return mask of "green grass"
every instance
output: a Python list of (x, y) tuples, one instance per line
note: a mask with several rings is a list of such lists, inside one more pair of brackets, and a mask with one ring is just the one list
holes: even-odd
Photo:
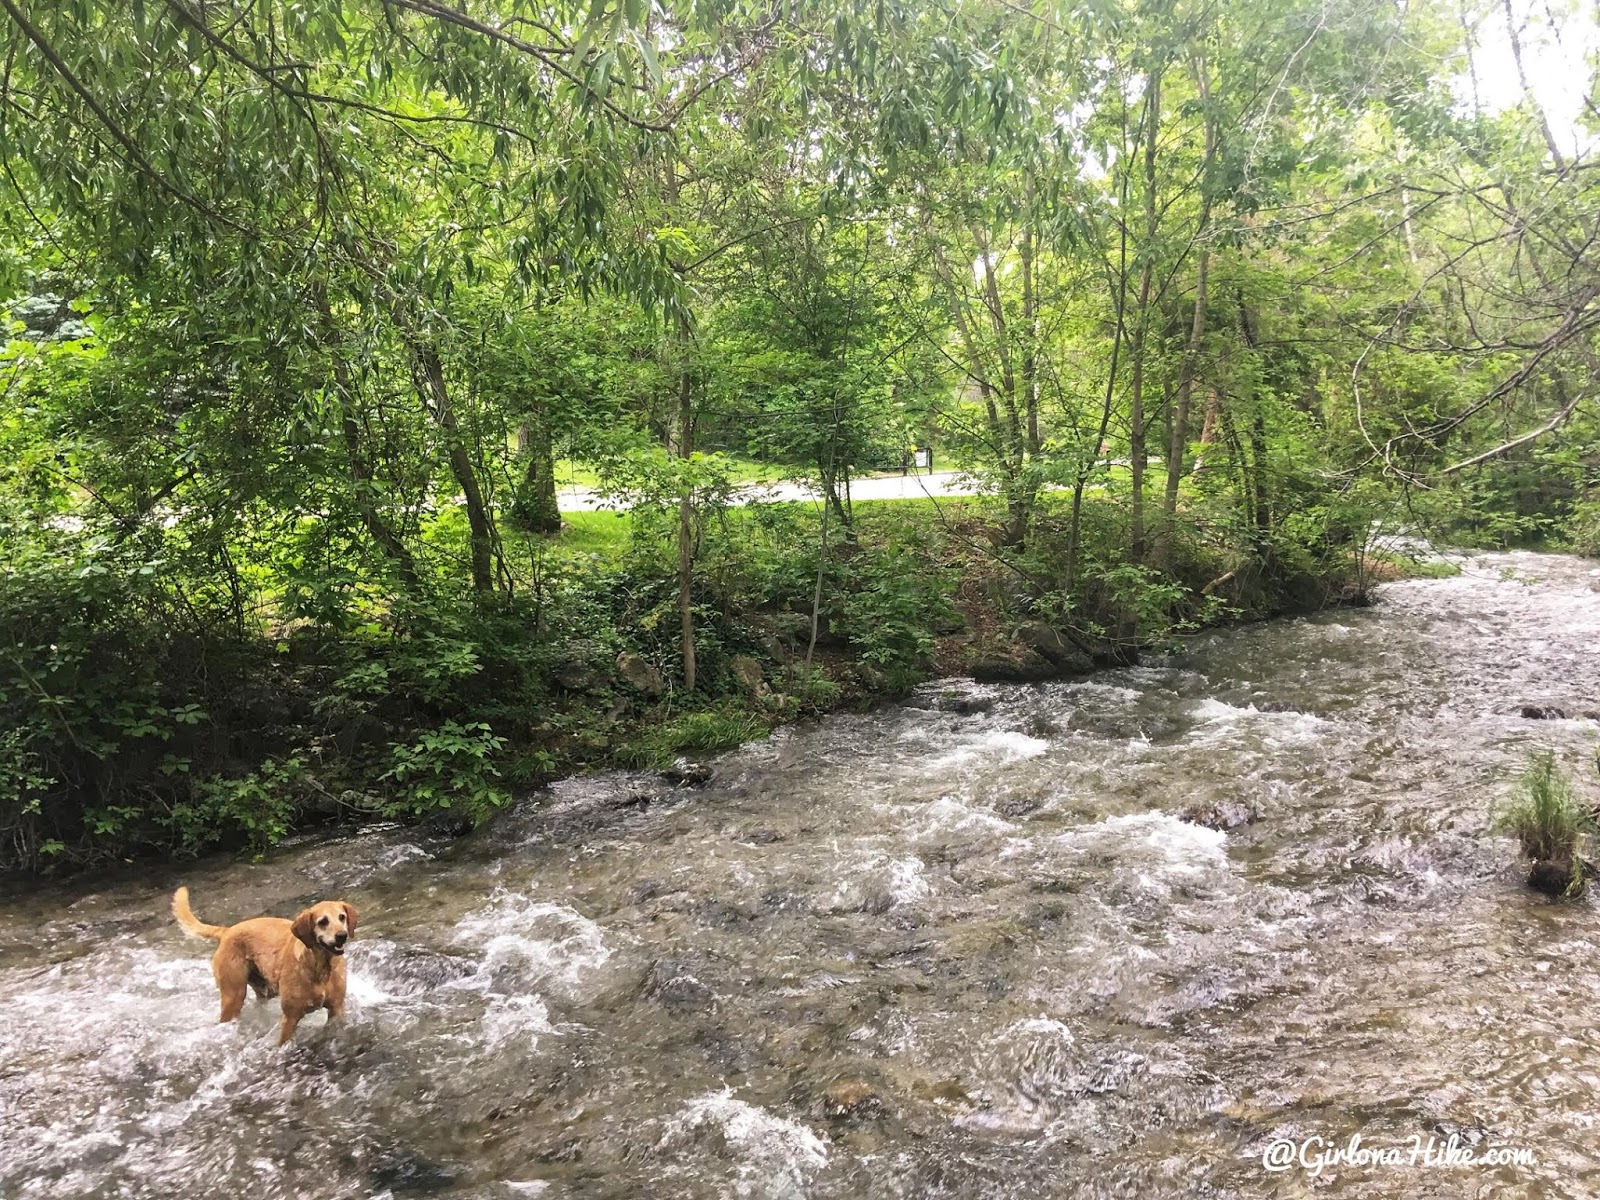
[[(722, 454), (721, 457), (730, 480), (736, 484), (775, 482), (807, 469), (802, 466), (761, 462), (741, 456)], [(601, 482), (599, 474), (589, 465), (573, 460), (563, 459), (554, 464), (558, 488), (597, 488)]]
[(1518, 838), (1523, 854), (1535, 861), (1575, 860), (1597, 830), (1595, 817), (1578, 793), (1570, 776), (1558, 763), (1553, 752), (1546, 750), (1534, 753), (1509, 802), (1494, 818), (1493, 830), (1510, 833)]
[(759, 718), (741, 708), (729, 708), (687, 712), (651, 729), (621, 756), (632, 765), (660, 769), (669, 765), (680, 756), (707, 756), (734, 748), (744, 743), (768, 735), (770, 727)]
[(619, 556), (625, 549), (630, 535), (631, 517), (626, 512), (606, 511), (562, 513), (563, 529), (558, 537), (551, 540), (551, 544), (571, 553), (587, 553), (605, 556)]

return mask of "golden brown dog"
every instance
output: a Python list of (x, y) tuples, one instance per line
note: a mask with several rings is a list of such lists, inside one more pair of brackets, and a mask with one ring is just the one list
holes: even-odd
[(220, 1023), (234, 1020), (242, 1010), (248, 986), (262, 999), (278, 996), (282, 1012), (279, 1045), (290, 1041), (300, 1019), (318, 1008), (326, 1008), (330, 1022), (341, 1015), (346, 995), (345, 944), (355, 933), (357, 912), (344, 901), (322, 901), (300, 912), (292, 921), (273, 917), (256, 917), (225, 927), (202, 923), (191, 910), (187, 887), (179, 887), (172, 898), (172, 913), (182, 928), (191, 935), (218, 941), (211, 967), (221, 996)]

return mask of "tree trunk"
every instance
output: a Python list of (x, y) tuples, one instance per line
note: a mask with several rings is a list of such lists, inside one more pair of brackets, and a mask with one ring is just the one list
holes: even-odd
[(1186, 460), (1193, 391), (1201, 342), (1204, 334), (1206, 321), (1209, 249), (1202, 249), (1198, 262), (1195, 306), (1189, 341), (1180, 370), (1176, 404), (1172, 412), (1166, 481), (1163, 507), (1169, 519), (1175, 514), (1178, 494)]
[[(1081, 460), (1074, 482), (1066, 552), (1066, 567), (1063, 591), (1069, 595), (1075, 585), (1080, 550), (1082, 502), (1087, 483), (1104, 450), (1114, 408), (1121, 350), (1126, 334), (1126, 309), (1128, 285), (1128, 235), (1126, 222), (1119, 221), (1119, 253), (1117, 274), (1113, 291), (1115, 298), (1115, 317), (1111, 355), (1103, 396), (1101, 418), (1097, 434), (1088, 456)], [(1123, 172), (1120, 185), (1119, 211), (1127, 211), (1128, 175)]]
[(325, 289), (320, 283), (314, 287), (314, 302), (323, 323), (324, 337), (331, 357), (335, 388), (340, 408), (341, 433), (348, 461), (355, 507), (366, 531), (395, 564), (402, 580), (408, 587), (414, 587), (418, 580), (414, 557), (375, 506), (371, 472), (361, 441), (361, 432), (355, 409), (355, 390), (348, 363), (342, 352), (342, 339), (334, 322)]
[(552, 443), (549, 429), (541, 417), (519, 424), (517, 431), (518, 450), (524, 460), (524, 477), (513, 510), (514, 519), (524, 529), (532, 533), (551, 534), (560, 532), (561, 520), (557, 497)]
[(480, 594), (494, 591), (494, 533), (492, 524), (465, 440), (454, 414), (442, 365), (436, 345), (411, 337), (410, 346), (414, 376), (423, 401), (446, 436), (447, 454), (452, 473), (462, 493), (469, 523), (473, 588)]
[[(1251, 431), (1251, 449), (1254, 502), (1254, 526), (1257, 551), (1265, 558), (1270, 552), (1271, 517), (1266, 428), (1260, 399), (1256, 396), (1253, 400)], [(1241, 290), (1237, 295), (1240, 325), (1247, 347), (1254, 351), (1258, 341), (1248, 305)]]
[(1132, 365), (1129, 432), (1132, 485), (1130, 524), (1130, 560), (1137, 565), (1145, 560), (1144, 479), (1147, 453), (1145, 440), (1144, 381), (1150, 299), (1154, 270), (1154, 247), (1158, 224), (1156, 188), (1156, 156), (1160, 111), (1161, 72), (1159, 68), (1151, 72), (1146, 95), (1144, 163), (1145, 201), (1145, 231), (1144, 258), (1131, 351)]
[(1195, 77), (1204, 112), (1204, 152), (1200, 176), (1201, 204), (1195, 239), (1200, 244), (1193, 315), (1189, 338), (1180, 369), (1177, 403), (1171, 412), (1166, 483), (1163, 505), (1166, 520), (1166, 536), (1170, 540), (1175, 520), (1178, 494), (1186, 460), (1193, 390), (1207, 318), (1208, 290), (1210, 258), (1208, 236), (1211, 211), (1210, 177), (1217, 150), (1216, 123), (1210, 105), (1210, 84), (1204, 61), (1196, 61)]
[(839, 483), (839, 474), (836, 468), (825, 461), (818, 461), (819, 477), (822, 484), (825, 503), (833, 512), (837, 518), (847, 542), (854, 542), (854, 535), (850, 515), (845, 508)]
[(1220, 396), (1214, 389), (1209, 392), (1199, 442), (1199, 447), (1191, 473), (1198, 474), (1204, 466), (1204, 449), (1214, 443), (1219, 413)]
[[(680, 648), (685, 691), (693, 692), (696, 685), (696, 646), (692, 596), (694, 543), (693, 489), (686, 467), (679, 498), (678, 515), (678, 605), (681, 627)], [(686, 317), (680, 319), (682, 363), (680, 368), (677, 443), (678, 457), (686, 463), (692, 455), (693, 424), (692, 417), (692, 378), (689, 354), (689, 325)]]
[(1041, 449), (1038, 421), (1038, 392), (1037, 375), (1038, 353), (1038, 328), (1033, 229), (1033, 179), (1030, 171), (1024, 180), (1024, 209), (1020, 251), (1022, 282), (1022, 323), (1021, 384), (1024, 393), (1027, 453), (1031, 456), (1039, 456)]

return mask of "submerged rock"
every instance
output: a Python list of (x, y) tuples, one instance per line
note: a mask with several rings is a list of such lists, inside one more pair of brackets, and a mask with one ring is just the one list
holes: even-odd
[(1183, 809), (1179, 814), (1179, 820), (1219, 831), (1227, 831), (1256, 821), (1258, 815), (1254, 808), (1243, 802), (1220, 801), (1193, 804)]
[(686, 961), (673, 959), (658, 959), (651, 966), (641, 987), (643, 997), (671, 1011), (708, 1011), (715, 1007), (715, 993), (693, 973), (695, 964)]
[(713, 774), (712, 770), (708, 765), (685, 758), (679, 758), (672, 765), (660, 772), (661, 778), (674, 787), (698, 787), (710, 781)]
[(1525, 719), (1536, 720), (1563, 720), (1568, 719), (1569, 714), (1559, 707), (1550, 705), (1523, 705), (1520, 709), (1520, 716)]
[(863, 1119), (878, 1116), (883, 1112), (883, 1102), (873, 1085), (862, 1079), (841, 1079), (832, 1084), (824, 1091), (823, 1104), (824, 1115), (832, 1119)]

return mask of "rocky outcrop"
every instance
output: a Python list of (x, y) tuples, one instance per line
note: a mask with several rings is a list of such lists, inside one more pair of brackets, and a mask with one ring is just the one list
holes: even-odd
[(609, 662), (600, 646), (590, 641), (575, 641), (568, 644), (562, 659), (554, 671), (555, 683), (568, 692), (597, 693), (608, 691), (612, 682)]
[(1056, 678), (1060, 673), (1049, 661), (1028, 647), (1015, 644), (998, 643), (976, 649), (968, 664), (966, 673), (979, 682), (1036, 682)]
[(1060, 674), (1078, 674), (1094, 670), (1095, 664), (1089, 655), (1067, 637), (1061, 630), (1041, 622), (1030, 622), (1018, 627), (1015, 634), (1015, 640), (1028, 647), (1055, 667)]
[(966, 670), (974, 679), (985, 682), (1034, 682), (1090, 672), (1096, 667), (1093, 659), (1060, 630), (1043, 622), (1034, 621), (1018, 625), (1009, 636), (981, 643), (972, 649)]
[(615, 659), (616, 674), (628, 686), (648, 697), (655, 697), (665, 691), (665, 681), (660, 671), (641, 656), (631, 651), (622, 651)]
[(766, 685), (763, 667), (759, 661), (748, 655), (734, 655), (730, 663), (730, 668), (739, 685), (750, 696), (761, 696), (770, 694), (770, 688)]

